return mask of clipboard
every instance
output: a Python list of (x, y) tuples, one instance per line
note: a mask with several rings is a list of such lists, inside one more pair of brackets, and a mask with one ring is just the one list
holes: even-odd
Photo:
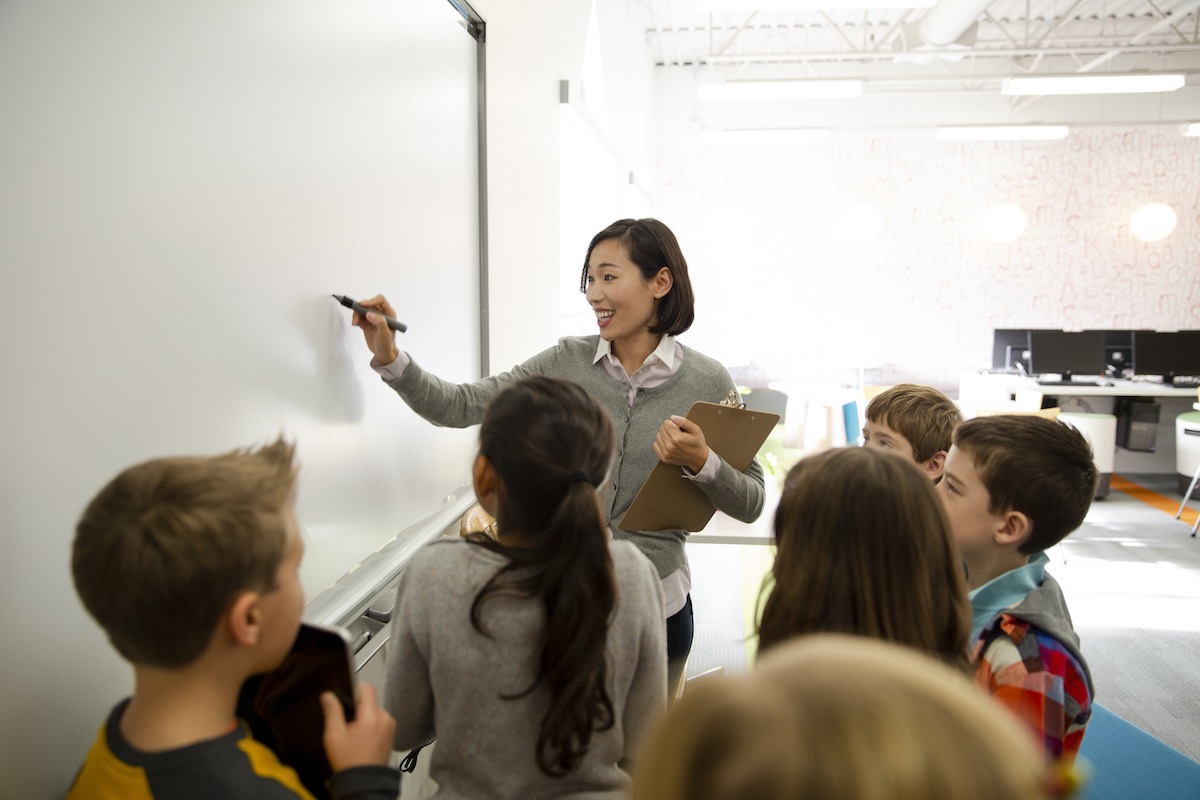
[[(622, 529), (633, 531), (654, 531), (666, 529), (683, 529), (693, 533), (702, 530), (716, 512), (715, 506), (701, 488), (683, 476), (683, 467), (659, 462), (653, 469), (619, 524)], [(710, 448), (734, 468), (744, 472), (781, 416), (775, 414), (700, 401), (694, 404), (685, 416), (700, 427)]]

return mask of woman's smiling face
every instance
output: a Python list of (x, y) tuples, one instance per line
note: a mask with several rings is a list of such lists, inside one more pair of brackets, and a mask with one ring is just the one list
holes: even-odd
[(638, 266), (629, 259), (626, 247), (617, 239), (600, 241), (593, 249), (588, 262), (586, 298), (595, 312), (600, 335), (607, 341), (613, 342), (644, 334), (656, 319), (659, 300), (670, 289), (670, 272), (664, 267), (652, 280), (646, 280)]

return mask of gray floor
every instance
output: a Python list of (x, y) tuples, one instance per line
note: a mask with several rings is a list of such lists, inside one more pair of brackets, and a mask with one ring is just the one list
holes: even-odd
[[(1200, 539), (1189, 538), (1189, 526), (1173, 518), (1175, 507), (1166, 512), (1115, 490), (1106, 499), (1095, 502), (1083, 526), (1050, 552), (1052, 573), (1063, 586), (1097, 688), (1096, 701), (1194, 759), (1200, 760)], [(693, 573), (696, 637), (688, 668), (691, 676), (719, 666), (728, 672), (744, 670), (751, 661), (747, 635), (752, 629), (753, 596), (772, 560), (770, 547), (740, 545), (690, 544), (688, 550)], [(1173, 476), (1128, 475), (1128, 479), (1160, 493), (1176, 504), (1180, 501)], [(736, 530), (740, 524), (718, 514), (711, 525)], [(1200, 502), (1193, 500), (1189, 507), (1200, 508)]]

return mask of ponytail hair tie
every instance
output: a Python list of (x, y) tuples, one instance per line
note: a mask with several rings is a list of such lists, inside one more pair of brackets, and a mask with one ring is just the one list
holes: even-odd
[(567, 486), (578, 482), (585, 482), (594, 485), (594, 482), (588, 474), (582, 471), (574, 471), (567, 474), (564, 481)]

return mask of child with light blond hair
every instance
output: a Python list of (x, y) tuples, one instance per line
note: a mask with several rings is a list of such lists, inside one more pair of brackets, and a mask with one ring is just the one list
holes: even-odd
[(834, 634), (821, 634), (797, 638), (767, 653), (750, 673), (714, 679), (686, 692), (652, 733), (636, 765), (634, 800), (785, 800), (792, 798), (922, 800), (1033, 800), (1066, 796), (1074, 785), (1071, 776), (1046, 763), (1029, 733), (959, 672), (912, 649), (877, 640)]

